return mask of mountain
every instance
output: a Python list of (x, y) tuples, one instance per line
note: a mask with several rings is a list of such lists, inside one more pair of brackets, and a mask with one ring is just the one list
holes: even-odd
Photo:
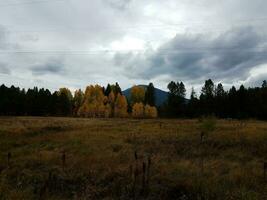
[[(155, 88), (155, 100), (156, 106), (160, 106), (164, 104), (167, 101), (168, 97), (168, 92), (166, 92), (157, 88)], [(131, 88), (129, 88), (127, 89), (123, 91), (122, 90), (123, 95), (125, 95), (127, 99), (130, 99)], [(139, 85), (137, 86), (144, 87), (146, 90), (147, 86), (148, 85)]]

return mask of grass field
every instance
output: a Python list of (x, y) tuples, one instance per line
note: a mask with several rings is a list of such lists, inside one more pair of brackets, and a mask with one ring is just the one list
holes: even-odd
[(267, 176), (264, 180), (264, 161), (267, 161), (267, 123), (258, 121), (217, 120), (215, 129), (204, 135), (201, 143), (202, 120), (160, 120), (106, 119), (46, 118), (16, 117), (18, 118), (0, 118), (0, 199), (118, 199), (223, 199), (267, 199)]

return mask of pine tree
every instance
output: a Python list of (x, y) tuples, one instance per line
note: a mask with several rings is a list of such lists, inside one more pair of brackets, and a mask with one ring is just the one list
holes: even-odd
[(110, 92), (112, 91), (111, 86), (112, 85), (108, 84), (105, 90), (105, 94), (104, 92), (105, 96), (109, 96)]
[(205, 81), (205, 85), (203, 86), (201, 92), (203, 93), (201, 94), (203, 98), (209, 99), (214, 97), (215, 89), (215, 87), (213, 81), (210, 79)]
[(155, 106), (155, 89), (153, 83), (149, 83), (149, 84), (145, 93), (145, 103), (151, 105), (151, 106)]
[(262, 84), (262, 88), (267, 88), (267, 81), (265, 79)]

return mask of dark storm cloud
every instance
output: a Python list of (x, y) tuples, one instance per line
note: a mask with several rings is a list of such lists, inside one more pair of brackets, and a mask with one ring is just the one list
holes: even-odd
[(49, 61), (49, 62), (42, 64), (33, 66), (30, 68), (32, 72), (32, 74), (36, 75), (53, 74), (61, 74), (65, 71), (64, 66), (65, 65), (61, 63), (63, 62), (57, 61)]
[[(154, 78), (160, 75), (167, 75), (175, 79), (186, 80), (192, 83), (197, 82), (201, 79), (208, 78), (212, 78), (216, 80), (222, 80), (226, 82), (231, 82), (237, 79), (239, 80), (246, 79), (249, 75), (250, 70), (254, 67), (267, 62), (267, 47), (264, 42), (266, 38), (250, 27), (242, 28), (230, 30), (215, 37), (211, 37), (207, 35), (192, 35), (180, 34), (162, 46), (154, 53), (147, 55), (145, 59), (140, 59), (140, 55), (133, 55), (129, 54), (124, 56), (120, 55), (115, 56), (115, 60), (116, 64), (125, 65), (127, 66), (126, 71), (129, 75), (145, 79), (150, 78)], [(137, 66), (141, 66), (142, 70), (138, 70)]]

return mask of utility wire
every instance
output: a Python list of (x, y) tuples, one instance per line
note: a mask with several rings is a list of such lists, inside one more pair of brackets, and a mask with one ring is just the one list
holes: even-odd
[(181, 48), (176, 50), (168, 49), (160, 49), (152, 51), (138, 49), (138, 50), (133, 49), (131, 50), (62, 50), (54, 51), (50, 50), (40, 51), (32, 51), (28, 50), (28, 51), (24, 50), (20, 51), (0, 51), (0, 54), (53, 54), (74, 55), (90, 55), (105, 54), (122, 53), (120, 54), (136, 53), (143, 54), (148, 53), (164, 54), (162, 55), (176, 54), (207, 53), (211, 51), (218, 52), (230, 52), (228, 53), (243, 52), (261, 54), (265, 54), (267, 53), (267, 49), (265, 48), (248, 48), (244, 49), (236, 48), (205, 48), (207, 49), (201, 48)]
[[(99, 29), (104, 30), (114, 30), (141, 29), (160, 29), (175, 30), (188, 28), (187, 29), (193, 28), (198, 29), (198, 28), (203, 29), (205, 29), (209, 31), (226, 31), (222, 28), (225, 28), (225, 25), (217, 26), (215, 25), (217, 24), (213, 24), (205, 23), (205, 22), (201, 24), (199, 22), (198, 26), (188, 26), (188, 24), (192, 24), (193, 23), (173, 24), (143, 24), (127, 26), (114, 26), (98, 27), (94, 27), (82, 28), (78, 29), (73, 27), (69, 28), (59, 29), (36, 30), (13, 30), (10, 28), (12, 30), (8, 30), (8, 32), (13, 33), (11, 32), (18, 33), (26, 33), (31, 32), (29, 33), (49, 32), (88, 32)], [(235, 25), (234, 23), (232, 23), (227, 27), (244, 26), (239, 24), (240, 20), (234, 21), (234, 22), (239, 25)], [(260, 18), (262, 19), (258, 19), (260, 21), (267, 21), (267, 18)], [(253, 22), (257, 21), (257, 19), (252, 19), (251, 20)], [(207, 25), (208, 28), (202, 27), (203, 25)], [(250, 20), (243, 20), (243, 22), (247, 21), (248, 23)], [(258, 24), (254, 24), (253, 26), (257, 25)], [(182, 28), (183, 25), (187, 25), (183, 27)], [(61, 1), (65, 1), (63, 0), (58, 0)], [(211, 28), (214, 27), (216, 28)]]

